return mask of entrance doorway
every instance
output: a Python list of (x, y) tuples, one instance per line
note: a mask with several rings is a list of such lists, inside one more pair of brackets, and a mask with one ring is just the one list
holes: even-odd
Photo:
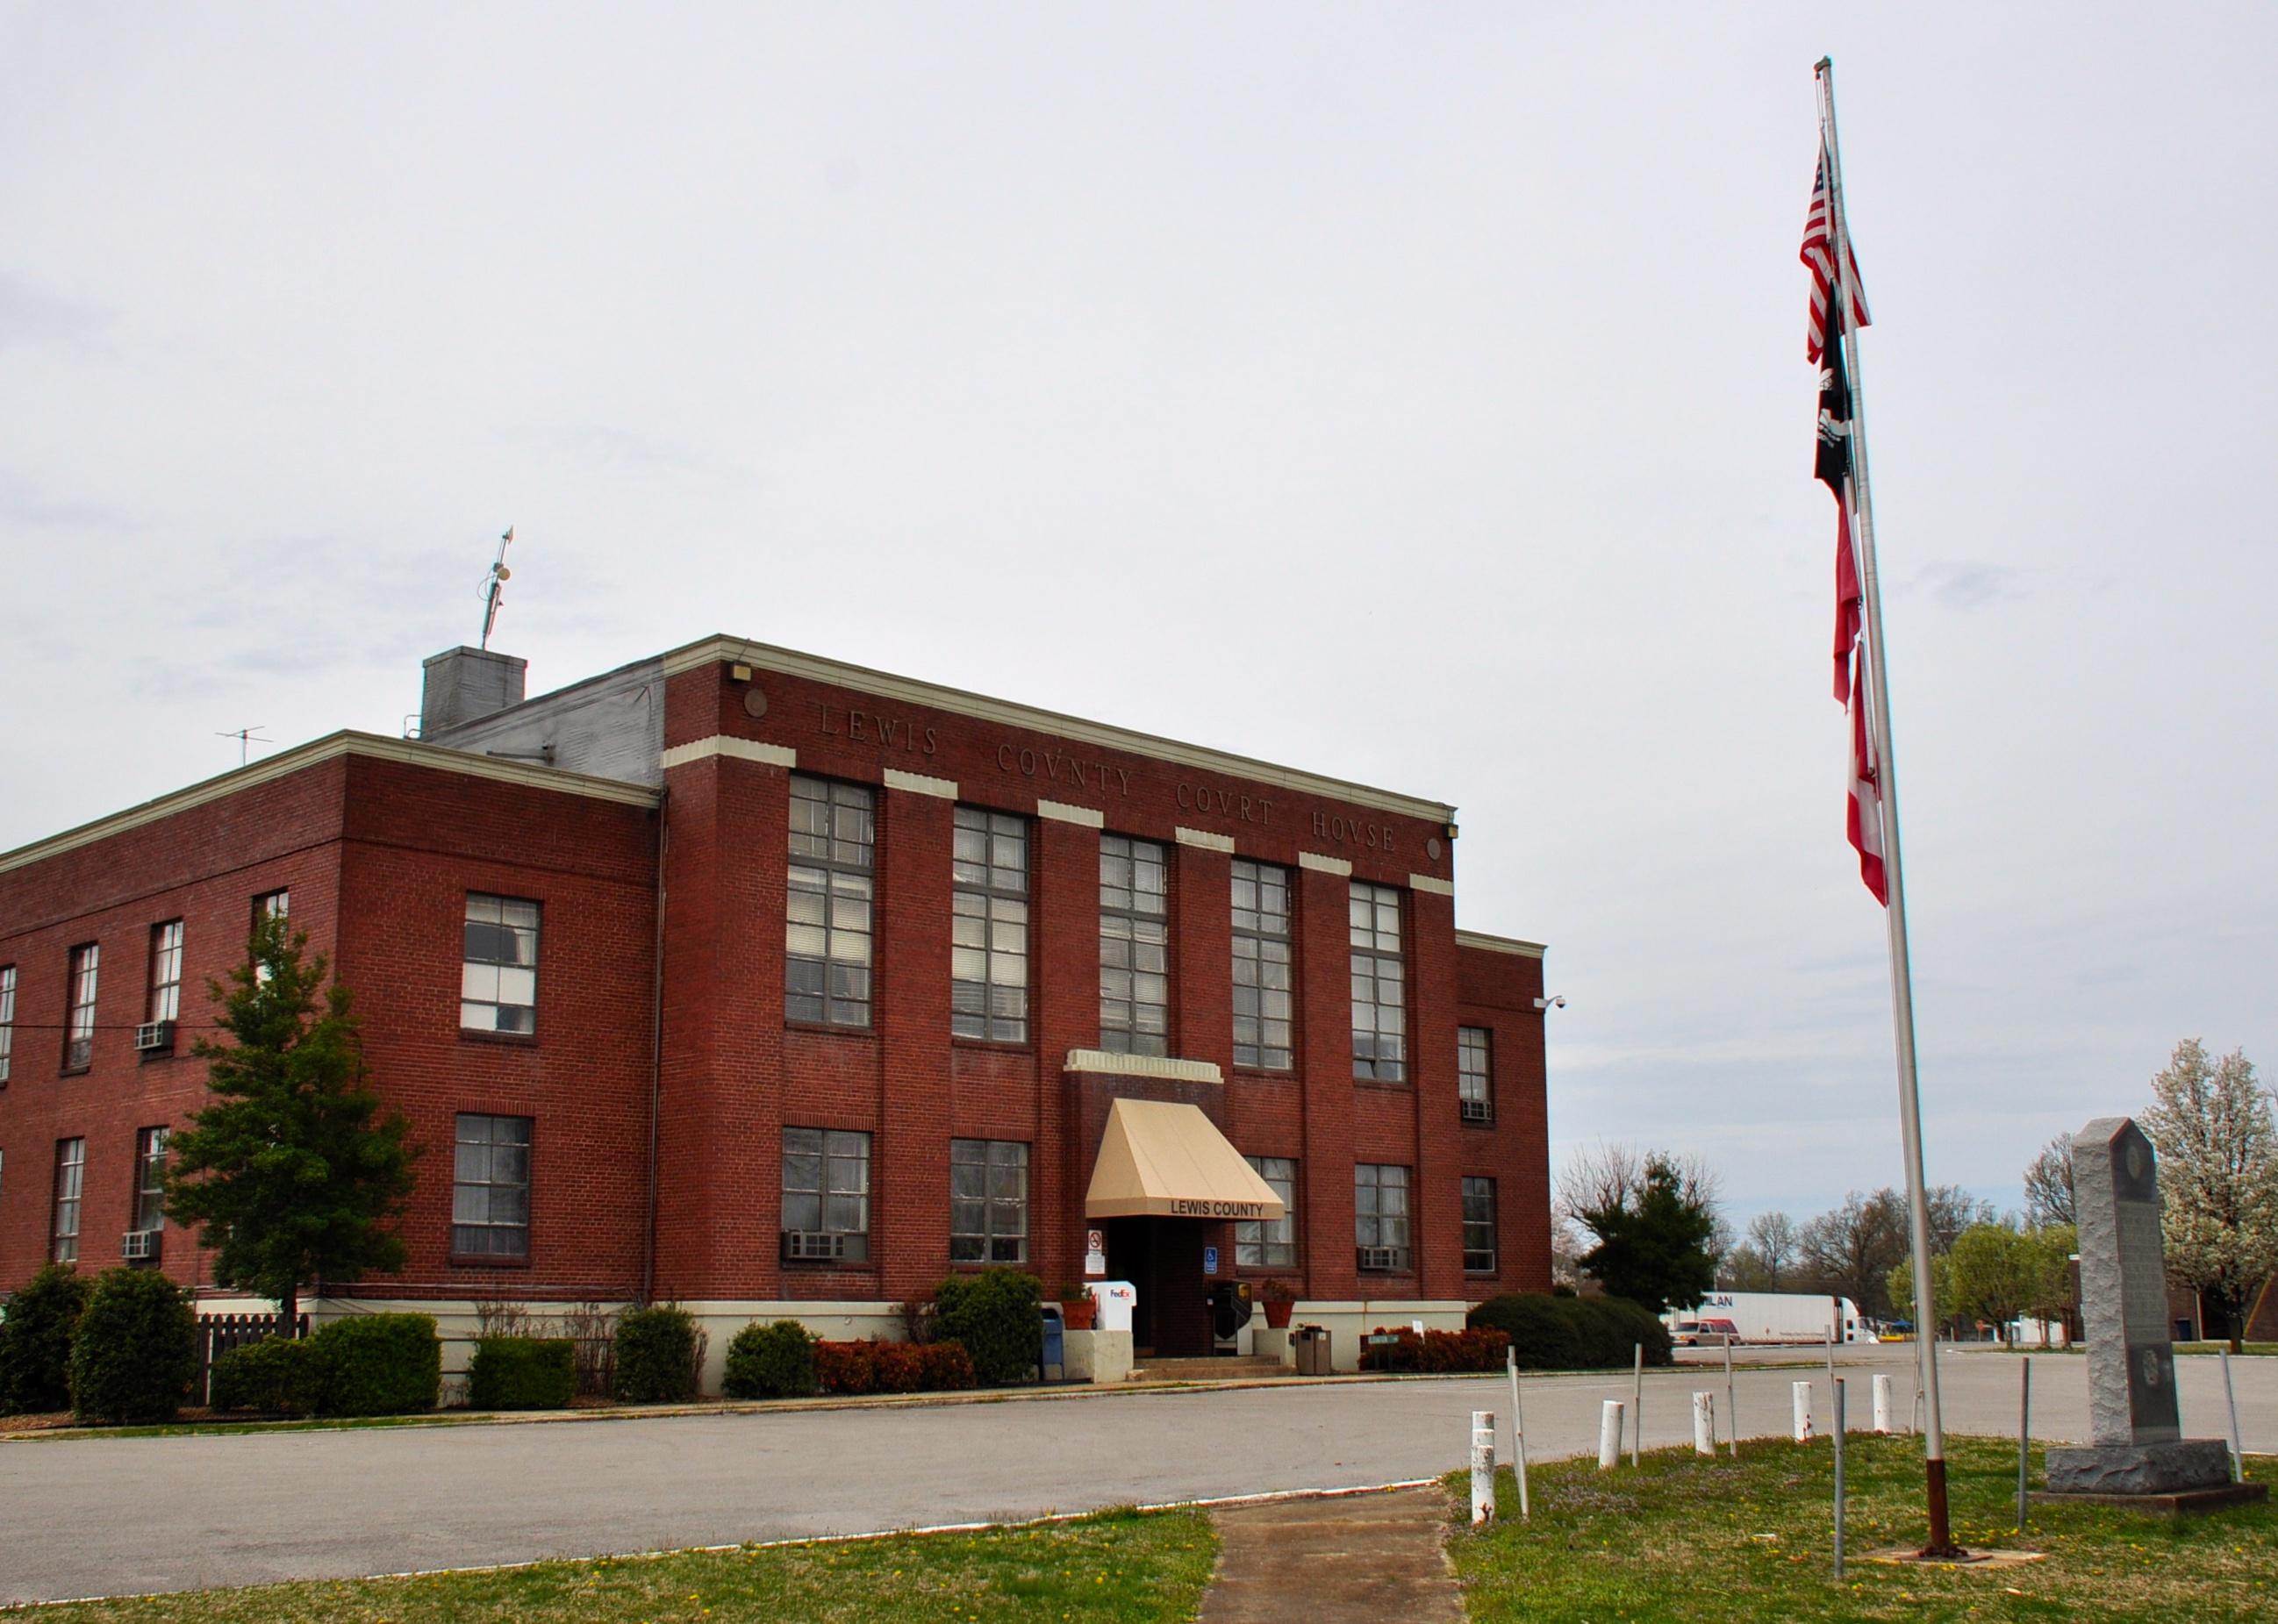
[(1105, 1221), (1109, 1277), (1131, 1282), (1136, 1292), (1133, 1320), (1134, 1353), (1154, 1357), (1207, 1357), (1215, 1348), (1206, 1300), (1208, 1286), (1202, 1271), (1204, 1231), (1212, 1226), (1198, 1219), (1128, 1217)]

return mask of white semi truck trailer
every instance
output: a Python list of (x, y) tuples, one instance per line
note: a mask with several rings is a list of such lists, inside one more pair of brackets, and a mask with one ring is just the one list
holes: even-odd
[(1698, 1325), (1697, 1339), (1705, 1343), (1731, 1339), (1740, 1345), (1823, 1344), (1831, 1333), (1838, 1343), (1874, 1343), (1878, 1334), (1861, 1316), (1854, 1301), (1846, 1297), (1825, 1294), (1712, 1292), (1694, 1308), (1670, 1310), (1663, 1319), (1676, 1335), (1680, 1325)]

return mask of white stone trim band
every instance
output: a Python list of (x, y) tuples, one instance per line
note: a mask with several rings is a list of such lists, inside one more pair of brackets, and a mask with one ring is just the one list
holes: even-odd
[(1351, 861), (1310, 851), (1300, 851), (1297, 862), (1300, 867), (1342, 877), (1349, 877), (1353, 872)]
[(1452, 882), (1430, 876), (1411, 873), (1409, 876), (1409, 884), (1411, 889), (1440, 896), (1455, 896), (1455, 888)]
[(1457, 947), (1540, 959), (1546, 955), (1546, 944), (1460, 929), (1455, 934)]
[(1231, 853), (1235, 850), (1235, 842), (1232, 836), (1181, 827), (1175, 827), (1174, 834), (1178, 843), (1199, 849)]
[(883, 782), (888, 788), (954, 801), (959, 797), (959, 786), (955, 781), (904, 771), (890, 767), (883, 770)]
[(714, 757), (723, 757), (790, 768), (797, 767), (797, 752), (789, 747), (729, 736), (715, 735), (707, 738), (668, 748), (661, 752), (661, 766), (665, 770)]
[(1068, 1050), (1063, 1066), (1063, 1071), (1112, 1074), (1218, 1084), (1224, 1080), (1219, 1064), (1208, 1061), (1137, 1056), (1089, 1049)]
[(1040, 819), (1063, 822), (1097, 829), (1104, 827), (1105, 814), (1097, 810), (1046, 799), (1038, 799), (1036, 813)]

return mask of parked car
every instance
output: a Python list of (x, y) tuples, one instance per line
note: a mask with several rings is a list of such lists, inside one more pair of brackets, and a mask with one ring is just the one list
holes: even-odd
[(1739, 1346), (1741, 1340), (1734, 1323), (1731, 1319), (1708, 1318), (1678, 1321), (1672, 1330), (1672, 1340), (1677, 1346)]

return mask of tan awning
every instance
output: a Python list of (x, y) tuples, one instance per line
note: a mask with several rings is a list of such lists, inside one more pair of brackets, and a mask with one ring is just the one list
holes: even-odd
[(1196, 1106), (1125, 1098), (1113, 1101), (1085, 1202), (1087, 1218), (1150, 1216), (1210, 1219), (1276, 1220), (1285, 1216), (1285, 1204)]

